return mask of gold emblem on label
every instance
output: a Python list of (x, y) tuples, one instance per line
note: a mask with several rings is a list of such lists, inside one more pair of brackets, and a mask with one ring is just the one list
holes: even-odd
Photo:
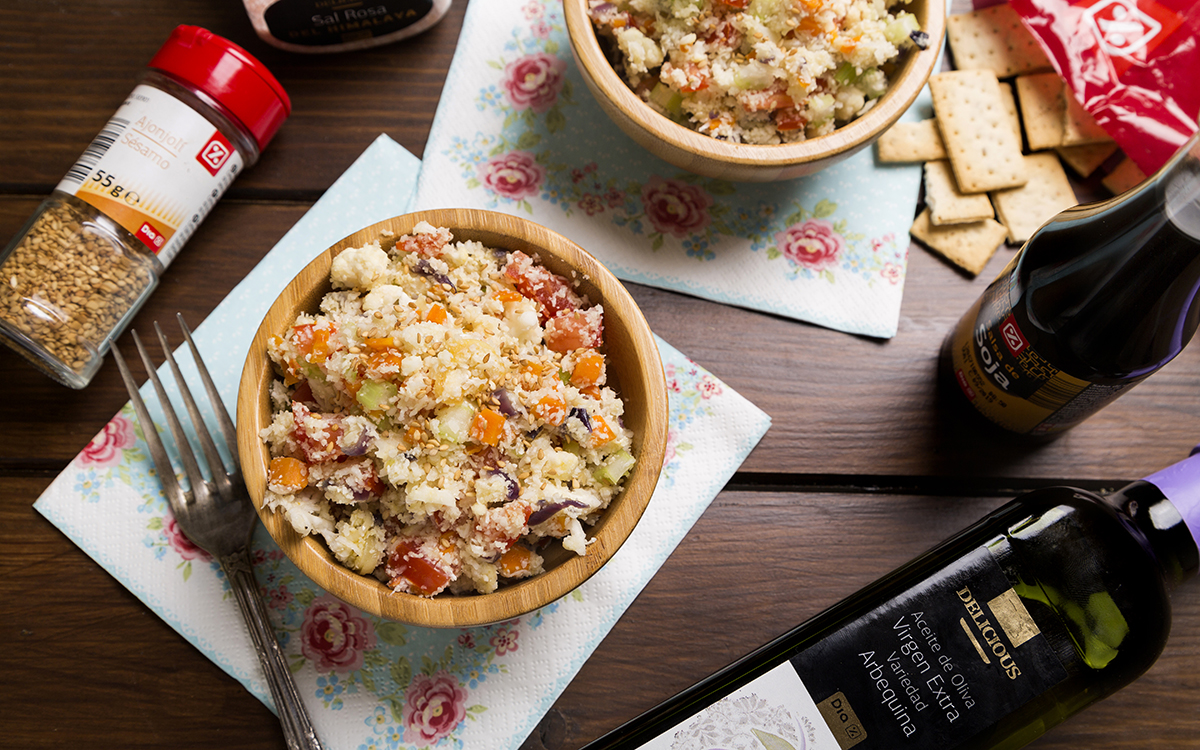
[(818, 710), (837, 741), (841, 750), (847, 750), (866, 739), (867, 735), (866, 729), (859, 720), (845, 695), (839, 691), (823, 701), (817, 704)]
[(1011, 644), (1013, 648), (1017, 648), (1035, 636), (1040, 634), (1040, 630), (1013, 589), (1009, 589), (988, 602), (988, 607), (1000, 625)]

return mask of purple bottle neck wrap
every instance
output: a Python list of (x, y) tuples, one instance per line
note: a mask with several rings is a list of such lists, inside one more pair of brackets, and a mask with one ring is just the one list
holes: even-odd
[(1183, 518), (1197, 545), (1200, 546), (1200, 446), (1196, 446), (1190, 457), (1144, 478), (1145, 481), (1156, 486), (1175, 507)]

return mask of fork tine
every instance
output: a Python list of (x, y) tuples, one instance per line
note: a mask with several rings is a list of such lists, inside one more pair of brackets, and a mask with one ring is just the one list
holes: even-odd
[(166, 496), (173, 511), (178, 515), (177, 508), (182, 508), (185, 503), (185, 496), (175, 476), (174, 470), (164, 446), (157, 433), (155, 425), (141, 396), (138, 388), (119, 349), (114, 345), (111, 350), (133, 405)]
[(240, 464), (237, 451), (237, 439), (235, 427), (193, 339), (192, 334), (181, 313), (177, 313), (176, 317), (192, 355), (193, 360), (215, 414), (225, 442), (232, 455), (233, 470), (230, 474), (236, 478), (240, 478)]
[[(157, 375), (156, 370), (135, 330), (131, 331), (132, 336), (155, 391), (170, 431), (175, 441), (185, 472), (191, 484), (191, 500), (199, 502), (207, 500), (209, 493), (201, 471), (186, 435), (173, 409), (163, 386)], [(188, 497), (184, 494), (185, 502)]]
[(221, 497), (227, 497), (230, 485), (228, 476), (224, 468), (223, 460), (209, 432), (187, 384), (169, 346), (166, 337), (156, 320), (154, 326), (160, 345), (177, 384), (187, 412), (191, 421), (210, 471), (211, 479)]

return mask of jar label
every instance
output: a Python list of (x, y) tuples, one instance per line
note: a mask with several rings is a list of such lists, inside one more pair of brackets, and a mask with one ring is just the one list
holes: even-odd
[(332, 3), (327, 0), (279, 0), (265, 10), (263, 17), (273, 37), (283, 42), (305, 46), (339, 45), (387, 35), (408, 27), (425, 18), (433, 9), (433, 0), (378, 0), (374, 2), (352, 2)]
[(1017, 433), (1032, 434), (1050, 434), (1068, 429), (1101, 409), (1142, 378), (1111, 385), (1100, 384), (1075, 377), (1051, 364), (1031, 344), (1012, 312), (1008, 299), (1014, 271), (1011, 265), (983, 294), (962, 318), (948, 342), (952, 374), (960, 389), (976, 410), (1000, 426)]
[(144, 84), (138, 85), (59, 183), (56, 189), (76, 196), (117, 222), (155, 253), (166, 267), (245, 165), (243, 159), (227, 138), (208, 120), (186, 104), (162, 90)]
[(1065, 679), (1067, 673), (990, 551), (981, 546), (913, 588), (861, 616), (642, 746), (643, 750), (691, 750), (695, 748), (769, 748), (783, 750), (866, 750), (904, 747), (914, 750), (951, 750)]

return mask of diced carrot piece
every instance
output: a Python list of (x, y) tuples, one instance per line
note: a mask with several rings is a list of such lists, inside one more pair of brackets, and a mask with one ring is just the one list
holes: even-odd
[(533, 566), (533, 551), (522, 544), (516, 544), (503, 553), (498, 562), (498, 570), (501, 575), (508, 578), (512, 578), (531, 574)]
[(600, 415), (591, 415), (591, 421), (592, 425), (591, 438), (592, 446), (597, 446), (602, 445), (616, 438), (616, 436), (605, 420)]
[(367, 356), (366, 362), (369, 369), (382, 374), (385, 368), (389, 370), (388, 375), (393, 375), (398, 374), (404, 357), (396, 349), (386, 349), (372, 352)]
[(364, 338), (364, 343), (366, 347), (374, 351), (380, 351), (388, 349), (395, 348), (395, 341), (393, 337), (389, 336), (387, 337), (370, 337)]
[(601, 398), (602, 392), (598, 386), (594, 385), (590, 385), (579, 389), (581, 394), (598, 400)]
[(554, 426), (560, 425), (565, 419), (567, 415), (566, 405), (563, 400), (553, 395), (549, 395), (544, 397), (534, 406), (533, 411), (534, 415), (541, 421)]
[(427, 321), (437, 324), (440, 324), (445, 322), (447, 318), (447, 313), (445, 308), (439, 303), (433, 303), (429, 308), (425, 317)]
[(504, 303), (519, 301), (525, 297), (516, 290), (503, 288), (498, 288), (493, 292), (492, 296), (496, 299)]
[(269, 485), (283, 488), (291, 492), (295, 492), (305, 488), (308, 484), (306, 463), (291, 457), (276, 457), (271, 460), (268, 470)]
[(498, 446), (505, 422), (504, 416), (497, 412), (485, 408), (479, 410), (474, 417), (470, 431), (470, 437), (486, 445)]
[(604, 374), (605, 358), (602, 354), (594, 350), (588, 350), (579, 357), (572, 371), (569, 383), (577, 387), (594, 386), (600, 382)]

